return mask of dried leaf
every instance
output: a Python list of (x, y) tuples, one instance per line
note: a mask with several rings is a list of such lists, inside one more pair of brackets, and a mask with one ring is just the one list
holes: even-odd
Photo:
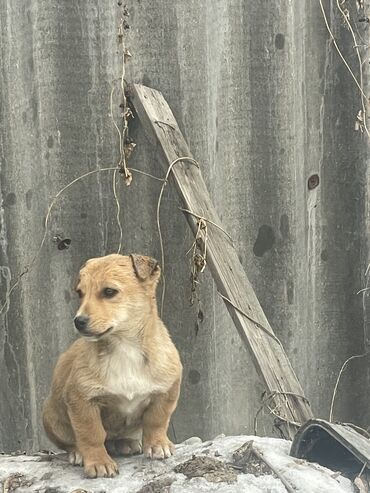
[(132, 181), (132, 172), (131, 174), (130, 170), (126, 169), (125, 172), (124, 183), (125, 181), (126, 186), (130, 186)]
[(126, 159), (130, 159), (129, 158), (131, 155), (136, 146), (136, 143), (132, 142), (125, 144), (124, 149)]
[(126, 63), (132, 56), (132, 55), (128, 49), (125, 49), (124, 52), (124, 63)]
[(130, 108), (130, 107), (127, 106), (125, 110), (122, 115), (123, 118), (127, 119), (134, 116), (133, 115), (133, 114)]
[(198, 272), (202, 272), (204, 269), (206, 265), (206, 260), (201, 254), (197, 253), (194, 257), (194, 264)]
[(361, 110), (359, 110), (356, 116), (355, 127), (355, 131), (359, 131), (363, 132), (364, 125), (364, 118), (363, 111)]

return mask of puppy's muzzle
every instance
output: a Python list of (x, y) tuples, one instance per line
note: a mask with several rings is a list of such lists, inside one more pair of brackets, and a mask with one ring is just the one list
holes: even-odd
[(76, 318), (75, 316), (74, 322), (75, 326), (79, 332), (84, 333), (87, 331), (89, 323), (89, 317), (85, 316), (77, 316)]

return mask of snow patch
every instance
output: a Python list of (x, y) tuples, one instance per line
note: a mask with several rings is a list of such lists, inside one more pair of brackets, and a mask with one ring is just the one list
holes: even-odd
[(163, 461), (152, 461), (141, 456), (117, 459), (121, 474), (114, 478), (85, 479), (83, 475), (83, 469), (69, 465), (66, 453), (53, 456), (0, 456), (0, 482), (7, 487), (13, 482), (17, 487), (17, 493), (55, 491), (62, 493), (82, 489), (92, 493), (104, 492), (115, 493), (143, 493), (158, 491), (176, 493), (211, 492), (224, 493), (237, 493), (245, 491), (249, 493), (286, 493), (286, 489), (281, 480), (272, 474), (260, 475), (246, 474), (235, 468), (236, 474), (232, 482), (218, 481), (216, 477), (205, 474), (211, 481), (201, 477), (188, 477), (184, 474), (174, 472), (175, 467), (195, 457), (209, 457), (216, 464), (219, 460), (229, 467), (233, 462), (233, 453), (246, 442), (253, 440), (253, 445), (292, 487), (298, 493), (355, 493), (351, 481), (324, 467), (288, 456), (291, 442), (274, 438), (247, 436), (220, 436), (213, 440), (202, 443), (199, 439), (189, 439), (182, 444), (177, 445), (175, 456)]

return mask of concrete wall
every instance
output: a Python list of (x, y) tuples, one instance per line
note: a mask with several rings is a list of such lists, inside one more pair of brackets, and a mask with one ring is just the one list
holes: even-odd
[[(366, 136), (354, 130), (355, 117), (361, 106), (358, 91), (330, 42), (317, 1), (303, 0), (298, 2), (237, 0), (129, 0), (130, 26), (127, 42), (133, 57), (128, 66), (127, 80), (144, 83), (164, 92), (202, 169), (217, 210), (233, 240), (259, 299), (277, 335), (281, 338), (316, 415), (327, 419), (334, 384), (341, 365), (348, 356), (364, 352), (368, 331), (368, 295), (355, 294), (366, 285), (365, 273), (368, 260), (368, 149)], [(116, 39), (119, 11), (116, 1), (0, 0), (0, 295), (3, 302), (11, 286), (36, 253), (44, 232), (43, 225), (49, 203), (59, 190), (80, 174), (117, 163), (117, 139), (109, 115), (110, 82), (120, 74), (120, 61)], [(40, 411), (57, 357), (76, 336), (71, 321), (78, 302), (71, 288), (79, 267), (86, 258), (116, 251), (119, 239), (111, 172), (96, 173), (71, 186), (56, 203), (42, 252), (12, 293), (0, 321), (0, 450), (37, 449), (47, 445), (40, 422)], [(181, 401), (173, 422), (177, 440), (193, 435), (211, 437), (219, 433), (250, 433), (264, 389), (207, 272), (199, 289), (204, 322), (198, 320), (198, 305), (190, 306), (190, 264), (186, 253), (193, 240), (172, 187), (167, 187), (161, 211), (167, 266), (167, 291), (164, 318), (181, 352), (185, 370)], [(137, 174), (130, 188), (118, 183), (125, 252), (139, 252), (161, 257), (154, 215), (161, 183)], [(369, 358), (362, 358), (350, 363), (338, 390), (334, 418), (369, 426)], [(150, 146), (137, 123), (132, 132), (138, 147), (130, 165), (162, 177), (156, 149)], [(351, 37), (341, 21), (333, 1), (324, 1), (334, 33), (357, 74)], [(69, 249), (59, 251), (53, 237), (59, 235), (72, 241)], [(271, 420), (262, 419), (259, 433), (272, 434)], [(307, 180), (317, 173), (320, 185), (309, 191)], [(356, 26), (366, 36), (366, 22)]]

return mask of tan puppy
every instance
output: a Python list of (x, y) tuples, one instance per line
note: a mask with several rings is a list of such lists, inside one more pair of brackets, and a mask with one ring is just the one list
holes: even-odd
[(160, 275), (160, 269), (155, 259), (137, 255), (123, 256), (114, 254), (89, 260), (81, 270), (76, 289), (81, 301), (75, 320), (75, 325), (83, 337), (74, 342), (71, 346), (59, 359), (54, 372), (52, 390), (44, 405), (43, 416), (44, 427), (51, 441), (69, 453), (69, 459), (72, 464), (84, 465), (85, 472), (88, 477), (111, 477), (118, 473), (117, 465), (108, 454), (107, 449), (123, 455), (142, 452), (141, 437), (145, 456), (155, 459), (168, 458), (175, 451), (167, 436), (170, 418), (177, 405), (181, 380), (182, 368), (178, 353), (157, 311), (155, 292)]

